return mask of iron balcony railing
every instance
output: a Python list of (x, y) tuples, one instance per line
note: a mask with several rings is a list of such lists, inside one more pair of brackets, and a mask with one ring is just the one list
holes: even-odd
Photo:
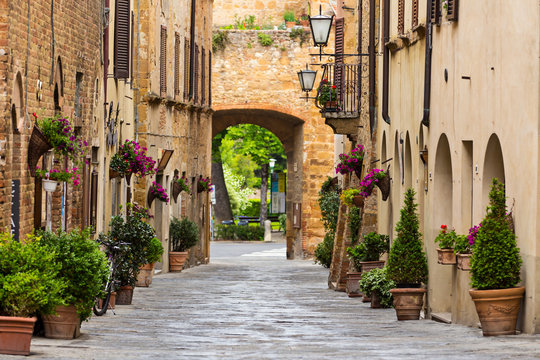
[(321, 65), (323, 69), (322, 79), (318, 88), (315, 102), (317, 107), (321, 109), (321, 113), (336, 113), (337, 117), (357, 117), (359, 113), (360, 101), (361, 75), (360, 77), (361, 64), (355, 64), (331, 63)]

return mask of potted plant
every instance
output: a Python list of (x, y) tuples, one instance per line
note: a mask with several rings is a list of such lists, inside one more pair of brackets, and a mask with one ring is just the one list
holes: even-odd
[[(363, 236), (363, 241), (359, 242), (356, 246), (346, 248), (346, 250), (350, 259), (354, 265), (355, 269), (360, 273), (360, 278), (367, 272), (375, 268), (383, 268), (385, 262), (380, 260), (380, 257), (389, 250), (389, 236), (387, 235), (379, 234), (375, 232), (371, 232)], [(369, 302), (369, 295), (364, 293), (364, 300)]]
[(151, 207), (153, 200), (156, 199), (165, 203), (168, 204), (169, 200), (169, 198), (164, 188), (159, 183), (154, 181), (150, 187), (148, 191), (147, 200), (148, 206)]
[(130, 243), (129, 250), (121, 252), (121, 258), (116, 259), (118, 266), (116, 274), (116, 279), (120, 287), (117, 291), (116, 305), (128, 305), (132, 303), (133, 287), (135, 286), (140, 266), (146, 263), (146, 251), (155, 236), (155, 230), (147, 221), (150, 217), (147, 209), (134, 204), (128, 203), (126, 206), (126, 217), (119, 215), (112, 217), (110, 224), (110, 232), (106, 235), (111, 243)]
[(141, 146), (135, 141), (126, 139), (124, 143), (120, 146), (118, 150), (111, 159), (110, 164), (110, 169), (118, 173), (120, 177), (125, 177), (128, 184), (130, 183), (131, 174), (144, 178), (145, 176), (153, 174), (158, 170), (154, 168), (156, 163), (152, 158), (146, 155), (147, 148)]
[(333, 84), (329, 84), (327, 79), (323, 79), (320, 86), (318, 90), (317, 101), (319, 106), (323, 107), (325, 111), (337, 111), (338, 109), (337, 86)]
[(395, 287), (395, 283), (387, 277), (387, 267), (375, 268), (363, 274), (363, 275), (359, 283), (361, 291), (367, 296), (371, 297), (371, 308), (388, 308), (392, 307), (393, 297), (390, 291)]
[(423, 298), (426, 291), (421, 285), (427, 282), (428, 276), (427, 258), (424, 252), (419, 229), (419, 223), (418, 216), (416, 212), (417, 205), (414, 201), (415, 193), (413, 189), (408, 189), (405, 194), (404, 205), (400, 212), (400, 219), (396, 225), (395, 231), (397, 235), (393, 242), (389, 255), (388, 262), (388, 275), (391, 280), (395, 282), (397, 288), (391, 289), (394, 299), (394, 304), (398, 320), (418, 320), (420, 316), (420, 311), (423, 305)]
[[(359, 239), (359, 230), (360, 232), (362, 218), (361, 209), (355, 206), (351, 206), (348, 211), (347, 217), (348, 235), (349, 233), (350, 242), (353, 246), (357, 244)], [(355, 263), (351, 261), (347, 274), (346, 287), (345, 287), (348, 297), (357, 297), (362, 296), (360, 291), (358, 282), (361, 277), (361, 268), (357, 268)]]
[(525, 288), (516, 286), (520, 281), (520, 270), (522, 262), (516, 242), (516, 235), (511, 231), (506, 216), (506, 206), (505, 185), (494, 178), (489, 195), (489, 203), (486, 214), (476, 234), (474, 242), (474, 249), (471, 260), (471, 285), (473, 289), (469, 290), (471, 297), (474, 302), (481, 323), (484, 336), (503, 335), (515, 334), (517, 318)]
[(363, 162), (364, 153), (365, 153), (363, 145), (359, 144), (352, 150), (350, 155), (343, 153), (339, 155), (339, 162), (336, 168), (336, 172), (344, 175), (350, 173), (355, 173), (358, 178), (361, 179), (362, 166)]
[(294, 12), (289, 10), (286, 10), (284, 13), (283, 18), (286, 24), (287, 29), (288, 28), (292, 28), (295, 24), (296, 26), (296, 20)]
[(456, 255), (457, 265), (457, 269), (465, 271), (470, 271), (470, 259), (472, 255), (472, 250), (474, 246), (475, 238), (479, 228), (481, 227), (481, 223), (477, 226), (474, 226), (469, 229), (469, 236), (462, 235), (458, 235), (454, 248), (454, 251)]
[(199, 230), (196, 224), (185, 217), (180, 220), (177, 218), (173, 217), (170, 224), (169, 233), (171, 240), (171, 250), (169, 253), (169, 270), (172, 272), (179, 272), (183, 269), (188, 253), (188, 249), (196, 245), (199, 239)]
[(7, 232), (2, 232), (0, 238), (0, 354), (29, 355), (30, 351), (30, 344), (37, 313), (44, 314), (51, 314), (55, 312), (56, 306), (62, 303), (61, 293), (65, 285), (57, 275), (61, 265), (55, 262), (55, 255), (42, 245), (39, 238), (31, 235), (24, 241), (18, 242)]
[(438, 258), (438, 263), (445, 265), (456, 265), (456, 256), (454, 252), (454, 247), (456, 242), (457, 236), (454, 229), (448, 231), (447, 225), (441, 225), (439, 233), (433, 242), (438, 243), (439, 248), (437, 248)]
[(180, 177), (176, 176), (174, 177), (172, 187), (172, 191), (173, 199), (177, 202), (178, 195), (183, 191), (184, 191), (188, 194), (192, 193), (188, 184), (188, 180), (185, 176), (184, 174)]
[(367, 175), (363, 178), (360, 184), (361, 195), (366, 198), (371, 195), (374, 187), (378, 186), (381, 191), (382, 197), (383, 202), (388, 198), (390, 190), (390, 178), (389, 173), (381, 169), (371, 169)]
[(364, 202), (364, 198), (360, 195), (360, 190), (355, 188), (348, 188), (350, 189), (343, 190), (340, 196), (340, 198), (343, 204), (350, 207), (363, 207)]
[(102, 290), (102, 284), (106, 282), (109, 271), (105, 254), (101, 252), (97, 243), (91, 237), (90, 228), (83, 230), (76, 230), (65, 232), (60, 230), (56, 232), (42, 231), (38, 233), (42, 243), (54, 257), (54, 262), (60, 265), (58, 277), (65, 286), (60, 294), (63, 303), (56, 308), (56, 315), (44, 315), (43, 319), (46, 338), (71, 339), (80, 336), (80, 324), (90, 317), (95, 299)]
[(155, 237), (154, 237), (145, 249), (145, 265), (140, 266), (136, 284), (136, 286), (141, 287), (148, 287), (152, 282), (154, 270), (155, 263), (161, 260), (161, 257), (164, 251), (161, 241)]
[(34, 175), (37, 179), (38, 178), (42, 179), (43, 189), (48, 192), (52, 192), (56, 191), (57, 186), (59, 182), (72, 182), (76, 185), (79, 185), (79, 180), (76, 167), (70, 170), (64, 169), (52, 169), (48, 171), (44, 169), (40, 169), (37, 165)]
[(310, 25), (309, 20), (309, 16), (306, 14), (302, 14), (300, 17), (300, 24), (304, 27), (309, 27)]
[(206, 192), (210, 192), (212, 184), (211, 185), (210, 179), (209, 177), (203, 178), (201, 174), (197, 183), (197, 192), (199, 193)]

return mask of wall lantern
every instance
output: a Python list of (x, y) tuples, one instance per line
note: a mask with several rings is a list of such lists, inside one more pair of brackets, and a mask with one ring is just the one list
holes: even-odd
[(313, 88), (315, 82), (317, 71), (312, 70), (308, 69), (308, 65), (306, 63), (306, 69), (297, 72), (301, 87), (303, 92), (309, 93)]
[(320, 57), (322, 57), (322, 47), (327, 46), (328, 41), (334, 16), (322, 15), (322, 5), (320, 5), (320, 14), (313, 17), (309, 17), (310, 26), (314, 43), (314, 45), (320, 47)]

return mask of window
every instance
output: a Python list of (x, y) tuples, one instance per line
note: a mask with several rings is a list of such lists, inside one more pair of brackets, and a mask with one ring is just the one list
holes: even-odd
[(190, 77), (190, 43), (188, 39), (185, 39), (184, 50), (184, 70), (183, 74), (184, 78), (184, 100), (187, 100), (189, 95)]
[(180, 34), (177, 32), (175, 32), (175, 40), (174, 61), (174, 65), (175, 63), (174, 70), (175, 74), (174, 75), (174, 95), (176, 96), (180, 94), (179, 84), (180, 70)]
[(206, 98), (206, 56), (204, 47), (202, 47), (201, 64), (201, 104), (205, 106)]
[(82, 115), (82, 106), (80, 102), (80, 97), (81, 89), (82, 85), (83, 75), (81, 72), (77, 72), (76, 75), (76, 86), (75, 90), (74, 111), (74, 116), (77, 117), (81, 117)]
[(165, 26), (161, 26), (160, 47), (160, 90), (161, 96), (166, 96), (167, 90), (167, 72), (166, 74), (167, 66), (167, 29)]
[(209, 51), (209, 59), (208, 70), (209, 74), (208, 89), (209, 87), (208, 96), (208, 106), (211, 107), (212, 105), (212, 62), (212, 53), (213, 52)]
[(458, 19), (458, 7), (459, 1), (457, 0), (448, 0), (447, 3), (447, 19), (451, 21), (457, 21)]
[(403, 35), (404, 33), (404, 11), (405, 13), (404, 4), (405, 0), (399, 0), (398, 3), (398, 35)]
[(114, 55), (114, 77), (118, 79), (127, 79), (129, 76), (130, 28), (130, 0), (116, 0), (115, 23)]
[(199, 99), (199, 49), (197, 44), (195, 44), (194, 47), (195, 48), (194, 53), (194, 62), (193, 83), (194, 83), (193, 90), (193, 98), (195, 103), (198, 103)]
[(430, 10), (431, 15), (430, 19), (431, 23), (439, 25), (440, 23), (441, 9), (441, 5), (440, 0), (432, 0), (431, 5), (431, 12)]
[(414, 28), (418, 26), (418, 0), (412, 0), (412, 28)]

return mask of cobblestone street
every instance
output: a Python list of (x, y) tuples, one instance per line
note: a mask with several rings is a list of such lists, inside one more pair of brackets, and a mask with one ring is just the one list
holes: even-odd
[(493, 338), (484, 338), (479, 329), (424, 320), (419, 321), (397, 322), (393, 309), (373, 310), (357, 299), (350, 299), (345, 294), (327, 289), (327, 270), (308, 261), (286, 261), (284, 244), (214, 244), (212, 263), (179, 272), (156, 276), (150, 288), (136, 288), (132, 306), (118, 306), (115, 315), (109, 312), (103, 317), (92, 317), (88, 323), (83, 324), (81, 337), (71, 341), (34, 338), (31, 347), (32, 359), (292, 359), (415, 359), (419, 358), (454, 359), (540, 359), (540, 337), (524, 335)]

